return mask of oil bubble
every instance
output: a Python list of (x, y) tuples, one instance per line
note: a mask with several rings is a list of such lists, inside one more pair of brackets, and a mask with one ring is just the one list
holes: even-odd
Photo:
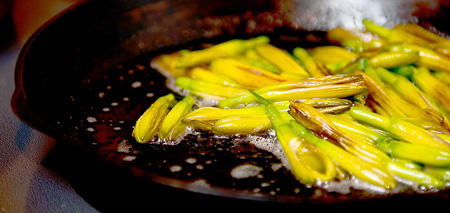
[(178, 165), (174, 165), (169, 168), (171, 172), (180, 172), (182, 169), (182, 167)]
[(240, 165), (232, 169), (231, 174), (232, 177), (238, 179), (248, 178), (252, 177), (256, 177), (262, 170), (262, 168), (254, 165), (248, 164), (242, 164), (244, 165)]

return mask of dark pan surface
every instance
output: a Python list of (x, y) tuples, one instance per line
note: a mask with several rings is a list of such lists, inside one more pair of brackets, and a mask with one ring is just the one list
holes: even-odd
[[(126, 173), (145, 181), (159, 184), (166, 187), (194, 193), (241, 200), (296, 204), (307, 203), (327, 204), (366, 201), (382, 201), (388, 199), (411, 199), (416, 198), (449, 202), (449, 192), (430, 193), (372, 194), (357, 190), (349, 194), (332, 193), (298, 184), (285, 168), (272, 169), (281, 163), (270, 153), (257, 149), (249, 143), (238, 139), (217, 138), (212, 140), (207, 133), (196, 135), (174, 147), (157, 144), (136, 145), (131, 136), (132, 127), (139, 116), (157, 97), (171, 92), (165, 85), (165, 78), (149, 66), (151, 58), (161, 53), (167, 53), (184, 48), (200, 48), (202, 44), (216, 43), (232, 38), (248, 38), (263, 34), (269, 36), (276, 45), (288, 49), (295, 46), (310, 47), (326, 44), (324, 31), (335, 27), (358, 23), (365, 17), (390, 27), (400, 23), (413, 22), (444, 33), (450, 31), (445, 24), (449, 17), (449, 3), (435, 1), (286, 1), (175, 1), (117, 1), (87, 1), (79, 4), (47, 23), (37, 31), (24, 47), (17, 63), (16, 74), (16, 88), (12, 101), (12, 107), (18, 117), (31, 126), (44, 132), (81, 150), (80, 160), (94, 159), (118, 174)], [(240, 165), (251, 165), (261, 169), (259, 176), (240, 179), (231, 177), (230, 171)]]

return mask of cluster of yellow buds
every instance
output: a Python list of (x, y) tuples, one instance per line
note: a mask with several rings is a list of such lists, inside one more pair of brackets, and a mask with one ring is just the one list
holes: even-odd
[[(309, 184), (326, 181), (333, 181), (352, 176), (389, 190), (398, 186), (398, 177), (412, 181), (422, 186), (440, 189), (448, 187), (450, 183), (450, 125), (449, 121), (450, 105), (450, 41), (415, 24), (402, 24), (390, 29), (364, 19), (365, 31), (360, 33), (341, 28), (332, 29), (326, 33), (331, 45), (311, 48), (293, 47), (291, 53), (271, 44), (269, 37), (261, 36), (249, 39), (234, 39), (199, 50), (183, 50), (158, 56), (151, 61), (175, 78), (175, 85), (185, 91), (187, 95), (177, 100), (174, 94), (159, 97), (137, 121), (133, 133), (138, 143), (146, 143), (156, 138), (173, 141), (190, 127), (199, 131), (208, 131), (218, 135), (257, 134), (270, 130), (274, 131), (288, 161), (293, 175), (302, 183)], [(196, 101), (201, 99), (210, 99), (215, 101), (213, 106), (197, 106)]]

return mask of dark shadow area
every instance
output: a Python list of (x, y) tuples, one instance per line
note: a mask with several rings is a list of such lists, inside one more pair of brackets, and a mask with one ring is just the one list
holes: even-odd
[(15, 32), (14, 25), (12, 21), (12, 18), (8, 15), (4, 16), (6, 17), (0, 18), (0, 32), (1, 30), (0, 37), (0, 53), (2, 52), (13, 44), (15, 39)]
[(101, 212), (132, 212), (151, 211), (152, 209), (177, 210), (191, 210), (200, 211), (223, 210), (246, 210), (250, 211), (290, 209), (298, 209), (308, 207), (303, 205), (294, 206), (235, 199), (197, 193), (158, 184), (146, 179), (136, 177), (120, 171), (103, 163), (88, 155), (86, 153), (67, 143), (58, 143), (43, 162), (44, 166), (54, 171), (65, 179), (75, 190), (82, 197), (95, 208)]

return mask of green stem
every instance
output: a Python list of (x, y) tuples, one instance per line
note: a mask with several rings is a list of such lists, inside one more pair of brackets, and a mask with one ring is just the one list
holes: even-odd
[(350, 116), (354, 119), (361, 122), (365, 123), (369, 123), (371, 125), (384, 130), (388, 130), (390, 126), (390, 120), (386, 117), (384, 117), (375, 113), (371, 112), (355, 106), (356, 107), (351, 107), (350, 112)]
[(360, 122), (366, 123), (381, 129), (390, 133), (398, 139), (402, 141), (408, 142), (416, 144), (438, 148), (446, 151), (450, 151), (450, 144), (443, 140), (433, 133), (411, 123), (399, 118), (392, 118), (380, 115), (363, 109), (355, 106), (350, 109), (349, 113), (351, 117)]

